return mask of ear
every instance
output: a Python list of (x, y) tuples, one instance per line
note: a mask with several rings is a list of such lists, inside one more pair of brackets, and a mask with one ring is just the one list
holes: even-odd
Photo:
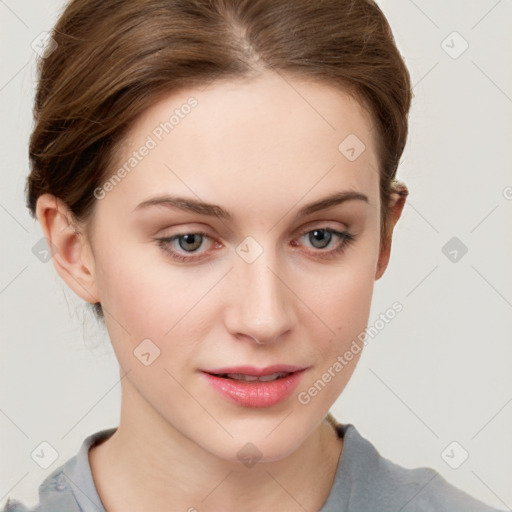
[(406, 201), (406, 198), (409, 192), (405, 184), (397, 181), (393, 183), (393, 190), (390, 196), (389, 217), (388, 229), (384, 240), (380, 247), (375, 279), (376, 280), (380, 279), (384, 273), (388, 265), (390, 256), (392, 237), (393, 230), (397, 222), (400, 217)]
[(95, 284), (94, 273), (94, 258), (85, 231), (80, 229), (72, 214), (64, 202), (52, 195), (45, 193), (38, 198), (36, 205), (36, 214), (51, 251), (55, 269), (62, 278), (75, 293), (84, 300), (91, 303), (99, 302), (99, 298)]

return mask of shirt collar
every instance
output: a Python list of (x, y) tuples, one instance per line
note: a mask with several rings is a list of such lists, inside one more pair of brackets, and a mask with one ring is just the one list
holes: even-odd
[(40, 512), (106, 512), (102, 504), (96, 489), (92, 475), (88, 455), (89, 449), (93, 446), (102, 442), (108, 438), (116, 431), (118, 427), (113, 427), (95, 433), (85, 438), (77, 454), (52, 472), (42, 483), (39, 487)]

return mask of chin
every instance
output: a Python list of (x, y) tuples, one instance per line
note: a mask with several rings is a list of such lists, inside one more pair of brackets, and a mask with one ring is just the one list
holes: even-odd
[(251, 459), (258, 462), (275, 462), (286, 458), (298, 449), (310, 433), (311, 426), (307, 424), (300, 424), (294, 413), (285, 412), (276, 416), (271, 416), (265, 419), (246, 419), (232, 422), (225, 427), (234, 437), (229, 439), (224, 438), (222, 443), (212, 443), (215, 445), (209, 447), (209, 451), (224, 460), (239, 463)]
[(220, 447), (216, 445), (211, 453), (223, 460), (234, 463), (238, 467), (241, 463), (249, 468), (256, 464), (276, 462), (285, 459), (299, 448), (303, 439), (296, 438), (290, 439), (290, 435), (278, 436), (271, 441), (263, 436), (259, 438), (255, 435), (252, 441), (244, 441), (242, 442), (235, 440), (230, 443)]

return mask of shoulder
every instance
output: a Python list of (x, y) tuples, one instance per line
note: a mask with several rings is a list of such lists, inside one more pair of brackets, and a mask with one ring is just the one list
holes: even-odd
[(19, 501), (14, 499), (8, 498), (6, 503), (0, 512), (40, 512), (38, 505), (34, 508), (30, 508), (26, 507), (23, 503)]
[(39, 502), (34, 508), (29, 508), (19, 500), (9, 497), (3, 508), (0, 508), (0, 512), (80, 512), (85, 509), (90, 510), (91, 502), (97, 512), (105, 512), (97, 493), (92, 475), (88, 458), (88, 453), (91, 446), (108, 438), (116, 431), (117, 426), (99, 431), (86, 437), (77, 453), (51, 472), (41, 483), (38, 490)]
[(496, 512), (496, 510), (459, 489), (449, 483), (434, 469), (426, 467), (410, 469), (401, 466), (382, 456), (368, 440), (361, 436), (352, 424), (338, 426), (344, 436), (346, 445), (339, 464), (340, 482), (337, 491), (339, 496), (348, 495), (347, 510), (374, 510), (394, 512), (398, 510), (406, 512)]
[(403, 512), (496, 512), (496, 510), (452, 485), (440, 474), (432, 468), (423, 467), (412, 469), (404, 468), (382, 457), (373, 478), (373, 482), (382, 494), (389, 493), (391, 488)]

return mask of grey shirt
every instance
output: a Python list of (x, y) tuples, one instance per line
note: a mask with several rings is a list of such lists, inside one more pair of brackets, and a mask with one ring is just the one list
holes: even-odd
[[(320, 512), (491, 512), (495, 510), (448, 483), (439, 473), (429, 468), (406, 469), (381, 456), (372, 444), (360, 435), (352, 424), (343, 424), (337, 423), (336, 428), (339, 436), (344, 438), (344, 444), (331, 491)], [(2, 512), (106, 512), (97, 492), (92, 476), (88, 456), (88, 451), (90, 447), (103, 441), (113, 434), (117, 428), (110, 428), (92, 434), (84, 440), (78, 453), (48, 475), (39, 487), (39, 504), (33, 509), (27, 508), (22, 502), (12, 499), (8, 500)]]

